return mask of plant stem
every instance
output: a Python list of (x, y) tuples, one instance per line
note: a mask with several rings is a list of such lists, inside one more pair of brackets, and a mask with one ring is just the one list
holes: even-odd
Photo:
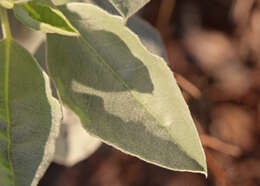
[(3, 38), (6, 39), (11, 39), (12, 37), (10, 29), (8, 17), (7, 12), (7, 10), (0, 6), (0, 13), (1, 25), (3, 34)]
[(163, 32), (166, 31), (167, 27), (169, 27), (169, 23), (173, 12), (176, 1), (175, 3), (176, 0), (164, 0), (162, 1), (161, 2), (161, 3), (158, 15), (156, 26), (157, 27), (159, 31)]

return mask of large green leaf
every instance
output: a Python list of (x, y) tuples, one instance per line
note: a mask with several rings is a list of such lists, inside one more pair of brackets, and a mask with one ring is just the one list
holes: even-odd
[(48, 34), (47, 41), (47, 55), (49, 71), (54, 80), (62, 101), (80, 117), (81, 121), (88, 132), (100, 138), (105, 142), (128, 153), (155, 164), (174, 170), (187, 170), (206, 174), (206, 167), (205, 158), (200, 141), (188, 108), (175, 81), (171, 72), (162, 58), (154, 55), (144, 47), (136, 35), (125, 26), (122, 18), (114, 16), (91, 4), (70, 3), (60, 9), (80, 34), (80, 37), (69, 37), (53, 34)]
[(41, 2), (36, 2), (32, 1), (32, 2), (17, 4), (14, 7), (14, 12), (16, 17), (23, 23), (33, 29), (42, 31), (48, 33), (58, 33), (64, 35), (75, 36), (79, 35), (78, 34), (65, 17), (61, 12), (55, 9), (48, 6), (43, 5)]
[(114, 7), (119, 11), (121, 15), (127, 18), (134, 14), (135, 13), (146, 4), (151, 0), (109, 0)]
[[(88, 157), (93, 151), (99, 147), (99, 141), (95, 138), (90, 136), (84, 131), (82, 131), (82, 127), (77, 117), (67, 109), (64, 109), (63, 115), (63, 125), (61, 125), (61, 131), (59, 136), (57, 140), (54, 161), (60, 164), (67, 166), (73, 165), (77, 163), (83, 159)], [(146, 22), (140, 18), (136, 17), (130, 17), (127, 23), (127, 26), (138, 35), (144, 45), (152, 52), (166, 59), (166, 54), (160, 37), (154, 28)], [(36, 51), (35, 56), (38, 62), (45, 68), (45, 43), (42, 43)], [(89, 3), (94, 3), (91, 1), (86, 1)], [(103, 7), (107, 10), (106, 8), (107, 6)], [(106, 1), (101, 0), (105, 3)], [(96, 0), (94, 2), (98, 2)]]
[(61, 116), (60, 107), (57, 101), (51, 96), (51, 92), (47, 75), (41, 70), (39, 66), (30, 54), (26, 50), (13, 40), (8, 39), (0, 41), (0, 129), (0, 186), (22, 186), (37, 185), (37, 183), (49, 164), (52, 158), (54, 150), (54, 142), (57, 135), (57, 131)]

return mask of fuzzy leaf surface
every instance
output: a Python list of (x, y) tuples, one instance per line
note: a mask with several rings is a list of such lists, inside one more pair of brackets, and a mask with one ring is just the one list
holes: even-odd
[(68, 37), (55, 34), (48, 34), (47, 41), (47, 56), (50, 75), (54, 80), (62, 101), (80, 117), (82, 123), (88, 132), (100, 138), (105, 142), (127, 153), (131, 154), (149, 162), (174, 170), (198, 172), (206, 174), (206, 167), (205, 156), (199, 138), (187, 105), (175, 80), (172, 73), (163, 59), (153, 54), (145, 48), (137, 36), (125, 26), (125, 22), (121, 17), (112, 15), (94, 5), (79, 3), (68, 3), (60, 9), (71, 23), (80, 33), (80, 37)]

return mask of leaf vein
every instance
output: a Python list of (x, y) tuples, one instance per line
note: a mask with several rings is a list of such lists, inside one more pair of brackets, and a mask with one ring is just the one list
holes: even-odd
[(14, 171), (11, 159), (11, 124), (9, 108), (9, 85), (10, 67), (10, 59), (11, 43), (11, 39), (7, 38), (9, 39), (6, 39), (6, 43), (5, 58), (5, 86), (4, 84), (5, 90), (5, 94), (6, 105), (5, 103), (6, 109), (7, 127), (7, 137), (8, 141), (7, 152), (8, 160), (10, 168), (10, 171), (13, 178), (12, 180), (12, 184), (15, 185), (14, 182)]

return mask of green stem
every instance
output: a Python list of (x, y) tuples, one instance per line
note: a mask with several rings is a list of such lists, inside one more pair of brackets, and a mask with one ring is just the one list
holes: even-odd
[(4, 39), (11, 39), (12, 37), (9, 24), (8, 16), (7, 14), (7, 10), (0, 6), (0, 13), (1, 25)]

